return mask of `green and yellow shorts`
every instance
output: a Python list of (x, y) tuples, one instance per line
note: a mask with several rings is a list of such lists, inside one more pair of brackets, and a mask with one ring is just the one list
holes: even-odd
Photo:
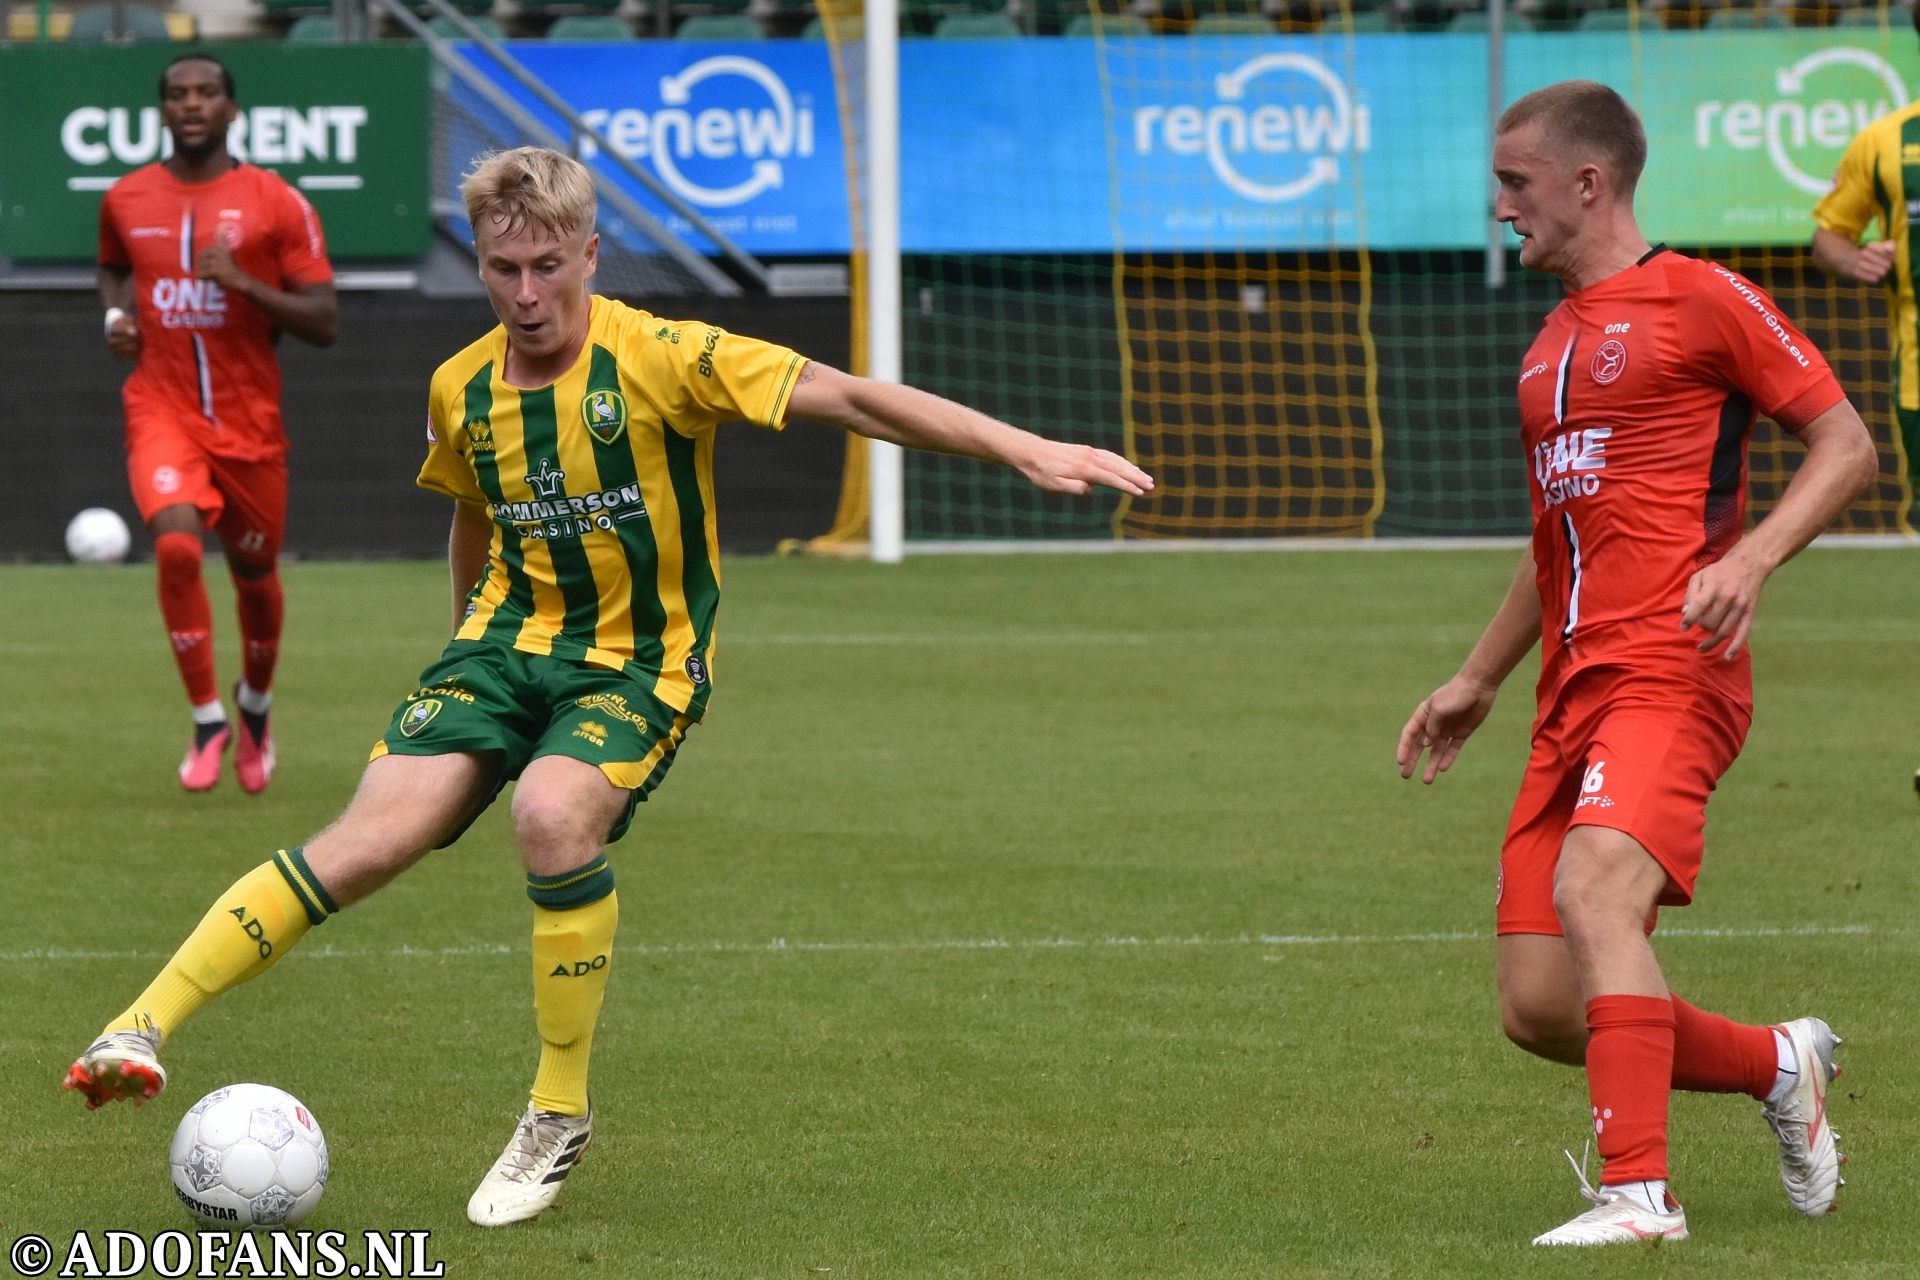
[(609, 842), (619, 840), (629, 828), (636, 807), (663, 779), (692, 720), (653, 697), (650, 683), (622, 671), (522, 651), (494, 643), (456, 640), (420, 675), (420, 687), (398, 706), (386, 735), (373, 747), (370, 760), (389, 754), (426, 756), (465, 752), (495, 755), (502, 763), (492, 792), (445, 844), (451, 844), (511, 780), (517, 779), (532, 760), (552, 754), (577, 759), (599, 768), (614, 786), (630, 792), (629, 806), (608, 835)]

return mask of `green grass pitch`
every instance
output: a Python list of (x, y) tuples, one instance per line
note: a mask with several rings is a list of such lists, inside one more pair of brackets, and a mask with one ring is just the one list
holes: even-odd
[[(1911, 551), (1815, 550), (1781, 571), (1757, 630), (1758, 714), (1747, 751), (1715, 797), (1699, 906), (1667, 914), (1658, 947), (1672, 983), (1698, 1003), (1749, 1020), (1822, 1013), (1847, 1039), (1832, 1112), (1853, 1158), (1841, 1214), (1813, 1223), (1786, 1208), (1769, 1135), (1749, 1099), (1676, 1096), (1674, 1170), (1695, 1239), (1662, 1249), (1540, 1255), (1526, 1241), (1583, 1207), (1562, 1155), (1587, 1128), (1583, 1076), (1526, 1057), (1501, 1039), (1491, 978), (1494, 857), (1524, 756), (1531, 674), (1523, 670), (1455, 771), (1430, 791), (1396, 777), (1392, 742), (1410, 707), (1458, 664), (1505, 587), (1513, 552), (986, 557), (914, 560), (902, 567), (740, 560), (729, 565), (713, 711), (614, 856), (625, 917), (595, 1059), (596, 1143), (556, 1209), (534, 1224), (484, 1234), (464, 1223), (465, 1197), (512, 1130), (535, 1064), (523, 884), (502, 803), (459, 844), (312, 934), (273, 972), (204, 1009), (168, 1046), (174, 1085), (156, 1104), (90, 1113), (57, 1086), (64, 1068), (238, 873), (327, 823), (348, 798), (370, 743), (445, 635), (443, 566), (295, 565), (276, 719), (282, 771), (268, 795), (182, 795), (172, 778), (187, 724), (145, 569), (1, 569), (0, 698), (0, 1235), (184, 1227), (163, 1167), (175, 1120), (204, 1091), (241, 1079), (286, 1087), (314, 1108), (332, 1144), (334, 1178), (311, 1228), (429, 1229), (451, 1277), (1330, 1276), (1913, 1276), (1920, 1231), (1915, 933), (1920, 606)], [(229, 592), (216, 584), (224, 679), (236, 673)]]

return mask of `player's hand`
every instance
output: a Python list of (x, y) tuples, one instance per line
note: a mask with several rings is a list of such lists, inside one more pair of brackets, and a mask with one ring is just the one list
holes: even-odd
[(216, 231), (215, 238), (197, 257), (195, 272), (198, 279), (213, 282), (229, 292), (239, 292), (248, 278), (239, 266), (227, 241), (227, 231), (221, 229)]
[(1154, 482), (1150, 475), (1117, 454), (1093, 447), (1040, 440), (1031, 456), (1020, 463), (1018, 468), (1038, 488), (1050, 492), (1085, 495), (1097, 484), (1138, 497), (1152, 490)]
[(1852, 276), (1862, 284), (1881, 284), (1894, 265), (1897, 254), (1897, 243), (1890, 239), (1868, 244), (1862, 248), (1851, 271)]
[(111, 353), (122, 360), (134, 360), (138, 358), (141, 348), (141, 336), (136, 317), (129, 312), (116, 318), (105, 334)]
[(1456, 760), (1467, 737), (1483, 723), (1493, 706), (1499, 690), (1457, 675), (1418, 706), (1401, 733), (1396, 755), (1403, 779), (1413, 777), (1424, 751), (1428, 753), (1422, 782), (1429, 785)]
[(1741, 651), (1747, 640), (1761, 592), (1769, 571), (1736, 548), (1717, 562), (1698, 571), (1690, 580), (1681, 617), (1681, 630), (1700, 628), (1708, 634), (1698, 643), (1699, 652), (1708, 653), (1725, 641), (1724, 659), (1731, 660)]

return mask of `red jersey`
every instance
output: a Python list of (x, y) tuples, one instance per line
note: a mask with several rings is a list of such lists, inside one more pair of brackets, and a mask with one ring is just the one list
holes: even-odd
[(1533, 549), (1543, 610), (1543, 665), (1538, 693), (1543, 717), (1572, 673), (1601, 665), (1686, 677), (1715, 686), (1745, 708), (1751, 707), (1751, 665), (1744, 650), (1735, 660), (1696, 651), (1703, 633), (1679, 629), (1690, 577), (1731, 550), (1743, 530), (1747, 489), (1747, 444), (1758, 411), (1794, 432), (1845, 397), (1823, 358), (1761, 290), (1732, 271), (1658, 248), (1634, 266), (1568, 296), (1548, 317), (1524, 361), (1518, 390), (1534, 520)]
[(309, 204), (279, 176), (245, 163), (209, 182), (192, 184), (178, 181), (163, 164), (155, 162), (124, 176), (109, 190), (101, 205), (99, 258), (102, 264), (131, 269), (143, 347), (126, 391), (130, 400), (159, 401), (174, 410), (181, 426), (210, 454), (255, 461), (282, 454), (287, 446), (280, 411), (281, 376), (274, 351), (277, 330), (261, 309), (194, 275), (195, 258), (222, 231), (242, 271), (278, 289), (290, 289), (332, 280), (318, 217)]

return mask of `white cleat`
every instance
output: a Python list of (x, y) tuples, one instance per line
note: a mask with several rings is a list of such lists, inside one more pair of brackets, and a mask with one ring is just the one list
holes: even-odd
[[(1535, 1238), (1532, 1243), (1537, 1246), (1592, 1246), (1686, 1239), (1688, 1235), (1684, 1211), (1670, 1196), (1666, 1198), (1671, 1212), (1652, 1214), (1619, 1189), (1603, 1186), (1596, 1190), (1588, 1181), (1583, 1168), (1574, 1165), (1581, 1184), (1581, 1194), (1593, 1204), (1590, 1209), (1559, 1227)], [(1571, 1165), (1574, 1161), (1569, 1151), (1567, 1156)]]
[(1778, 1139), (1781, 1153), (1781, 1175), (1790, 1202), (1797, 1211), (1807, 1216), (1822, 1216), (1832, 1211), (1839, 1187), (1845, 1184), (1838, 1171), (1845, 1158), (1838, 1149), (1838, 1136), (1829, 1126), (1826, 1105), (1828, 1086), (1840, 1073), (1833, 1061), (1833, 1050), (1841, 1041), (1823, 1020), (1808, 1017), (1777, 1025), (1774, 1030), (1788, 1037), (1795, 1059), (1797, 1078), (1783, 1099), (1762, 1103), (1762, 1114)]
[(536, 1109), (530, 1104), (509, 1144), (471, 1197), (467, 1209), (468, 1219), (477, 1226), (492, 1227), (535, 1218), (556, 1201), (561, 1185), (592, 1141), (592, 1113), (577, 1117)]
[(168, 1077), (156, 1058), (162, 1036), (149, 1019), (142, 1028), (109, 1032), (99, 1036), (70, 1068), (63, 1082), (64, 1088), (82, 1093), (90, 1110), (120, 1099), (132, 1100), (137, 1105), (156, 1097), (165, 1087)]

